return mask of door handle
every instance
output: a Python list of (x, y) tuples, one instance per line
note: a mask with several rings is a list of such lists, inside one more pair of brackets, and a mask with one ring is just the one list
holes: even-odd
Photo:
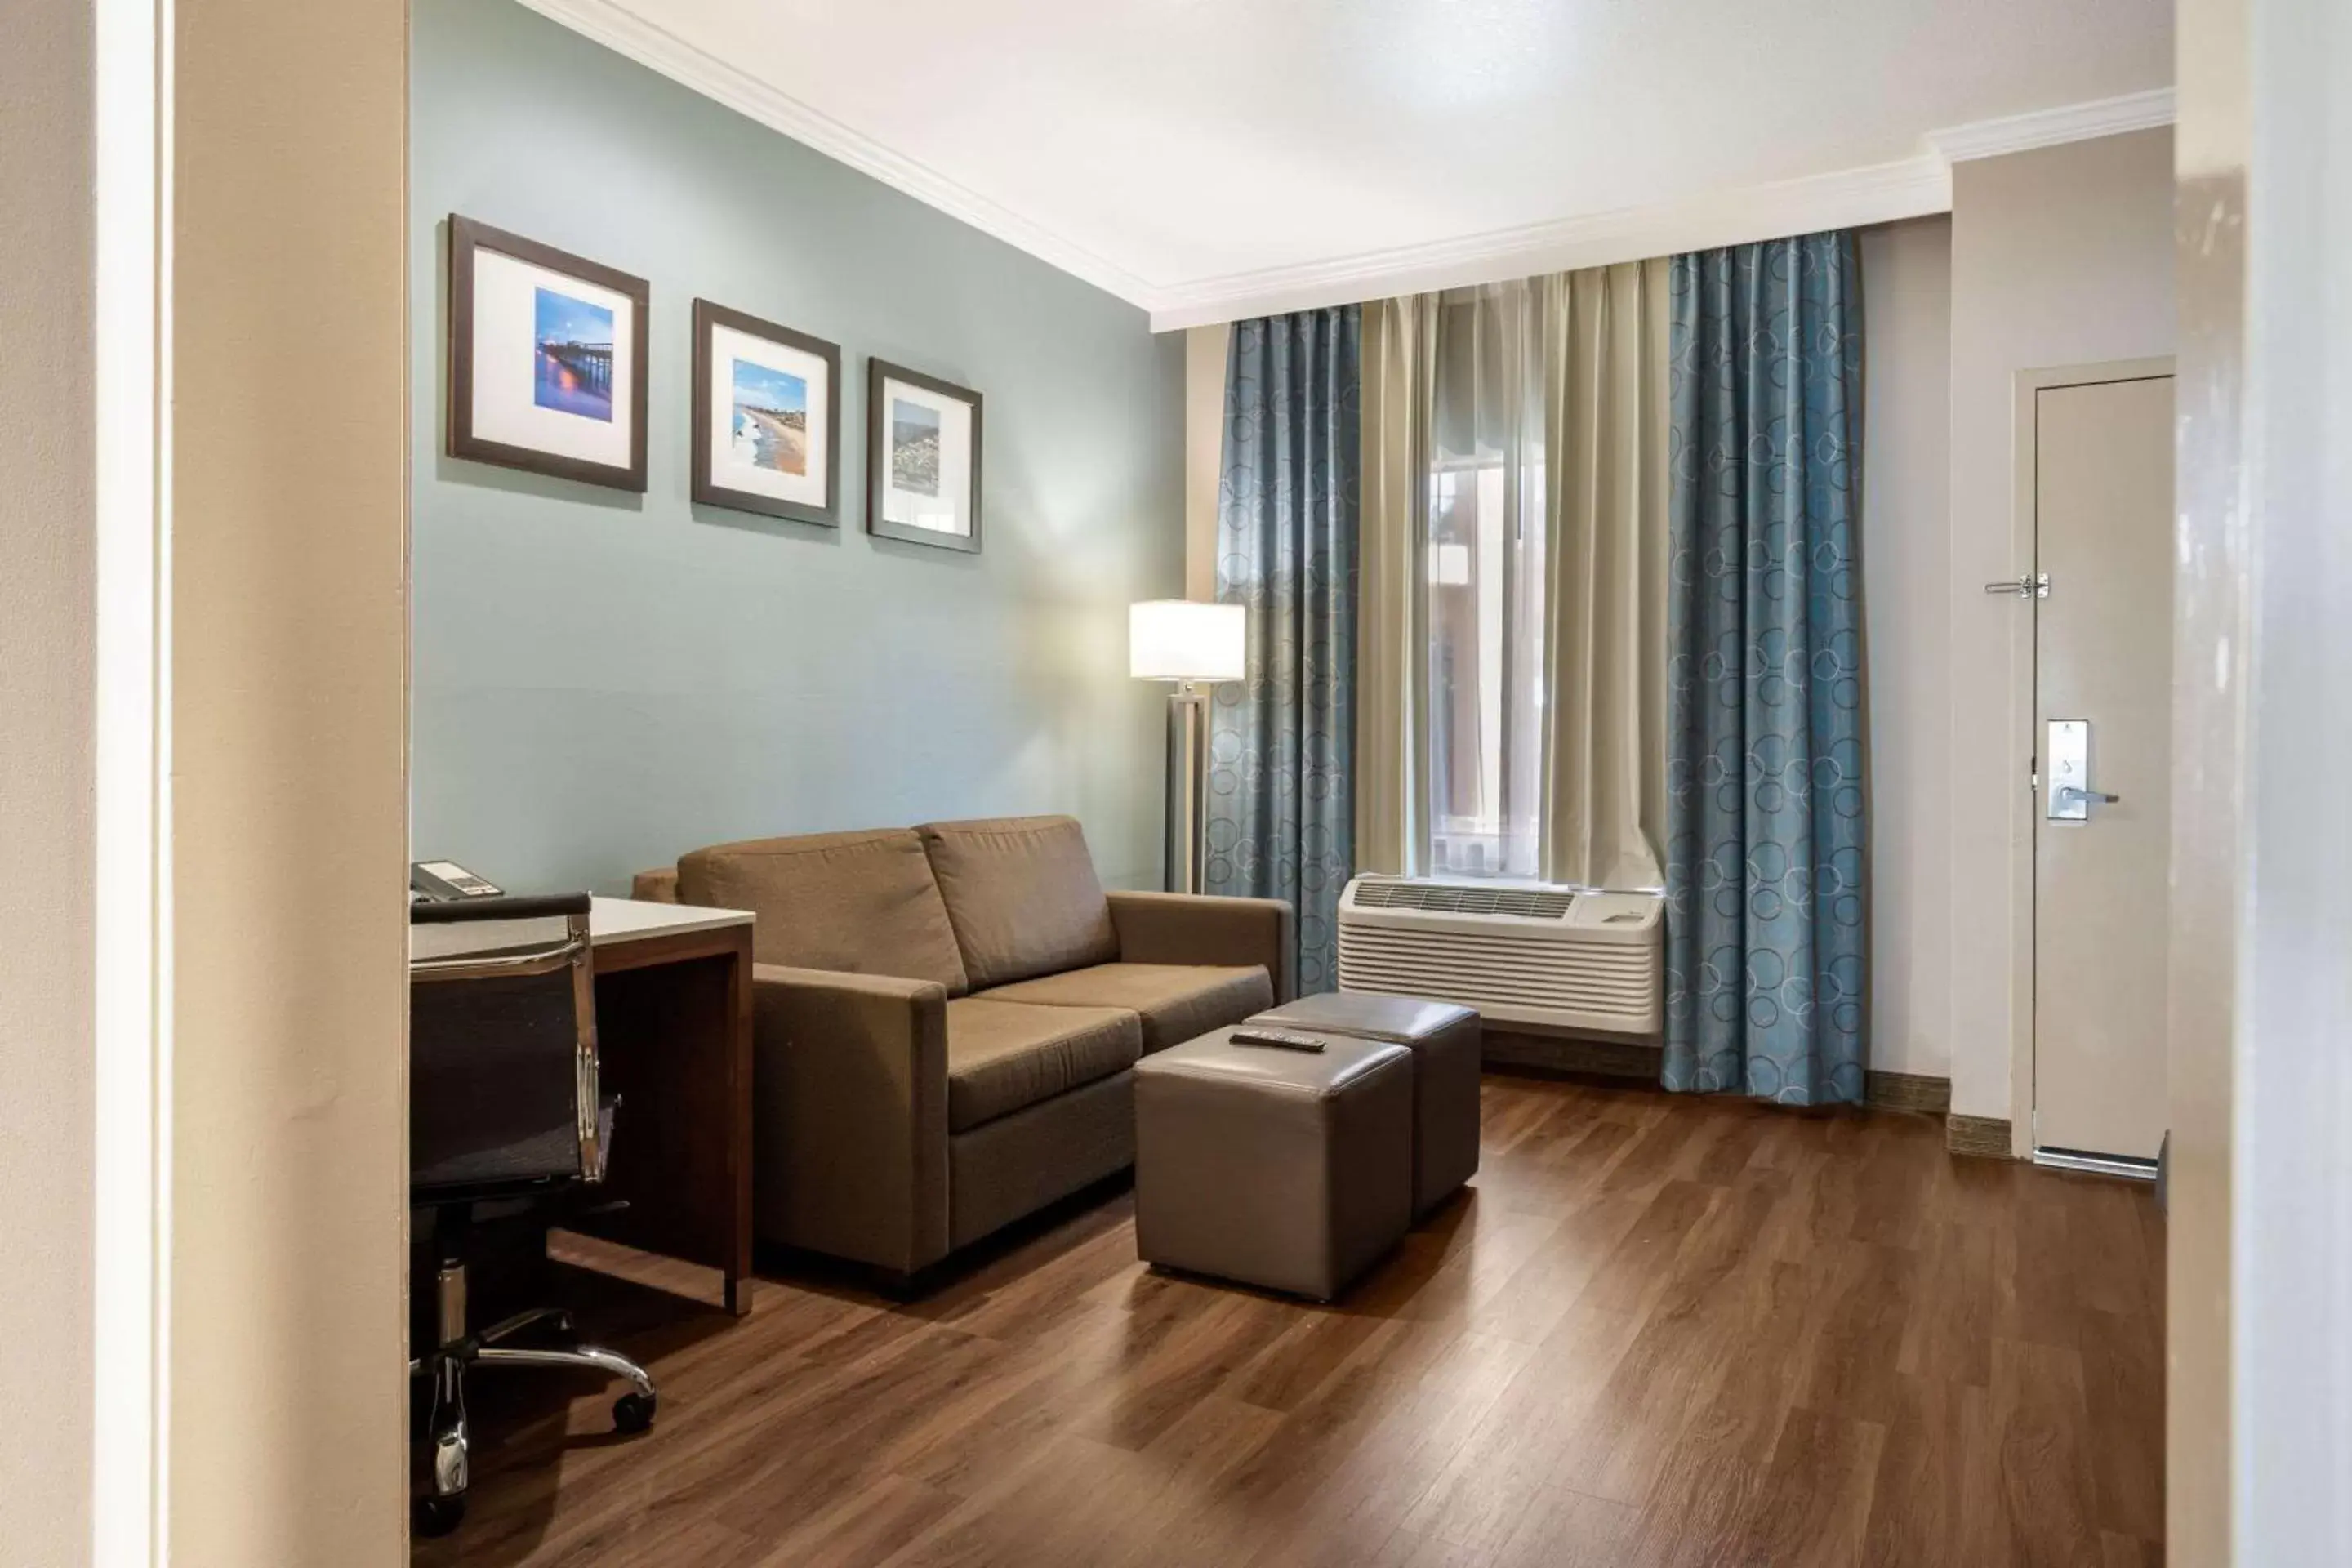
[(2092, 804), (2118, 805), (2120, 796), (2089, 787), (2091, 724), (2085, 720), (2053, 720), (2049, 721), (2040, 766), (2048, 789), (2044, 816), (2052, 822), (2081, 824), (2090, 820)]

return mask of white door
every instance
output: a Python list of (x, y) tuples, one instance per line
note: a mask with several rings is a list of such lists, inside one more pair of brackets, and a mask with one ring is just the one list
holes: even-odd
[(2034, 900), (2034, 1142), (2037, 1151), (2153, 1162), (2166, 1125), (2166, 960), (2169, 816), (2172, 588), (2173, 380), (2162, 375), (2038, 389), (2034, 415), (2036, 570), (2048, 577), (2048, 596), (2035, 601), (2036, 773)]

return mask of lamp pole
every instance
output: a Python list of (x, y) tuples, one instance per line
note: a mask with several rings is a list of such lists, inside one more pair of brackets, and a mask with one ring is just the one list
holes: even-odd
[(1170, 892), (1201, 893), (1204, 873), (1207, 776), (1208, 695), (1194, 681), (1180, 679), (1168, 700), (1168, 767), (1165, 821), (1165, 886)]

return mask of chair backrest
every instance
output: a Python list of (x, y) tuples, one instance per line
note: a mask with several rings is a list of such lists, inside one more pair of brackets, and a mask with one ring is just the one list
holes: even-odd
[(599, 1096), (587, 896), (412, 903), (410, 1081), (412, 1193), (419, 1198), (571, 1179), (602, 1180), (605, 1152)]

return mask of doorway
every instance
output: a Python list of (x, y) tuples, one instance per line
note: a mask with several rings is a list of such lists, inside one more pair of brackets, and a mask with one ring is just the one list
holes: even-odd
[(2167, 1121), (2166, 1028), (2172, 651), (2173, 383), (2169, 362), (2134, 362), (2021, 376), (2019, 447), (2021, 518), (2031, 524), (2031, 570), (2013, 586), (2032, 616), (2031, 681), (2031, 1142), (2039, 1163), (2152, 1176)]

